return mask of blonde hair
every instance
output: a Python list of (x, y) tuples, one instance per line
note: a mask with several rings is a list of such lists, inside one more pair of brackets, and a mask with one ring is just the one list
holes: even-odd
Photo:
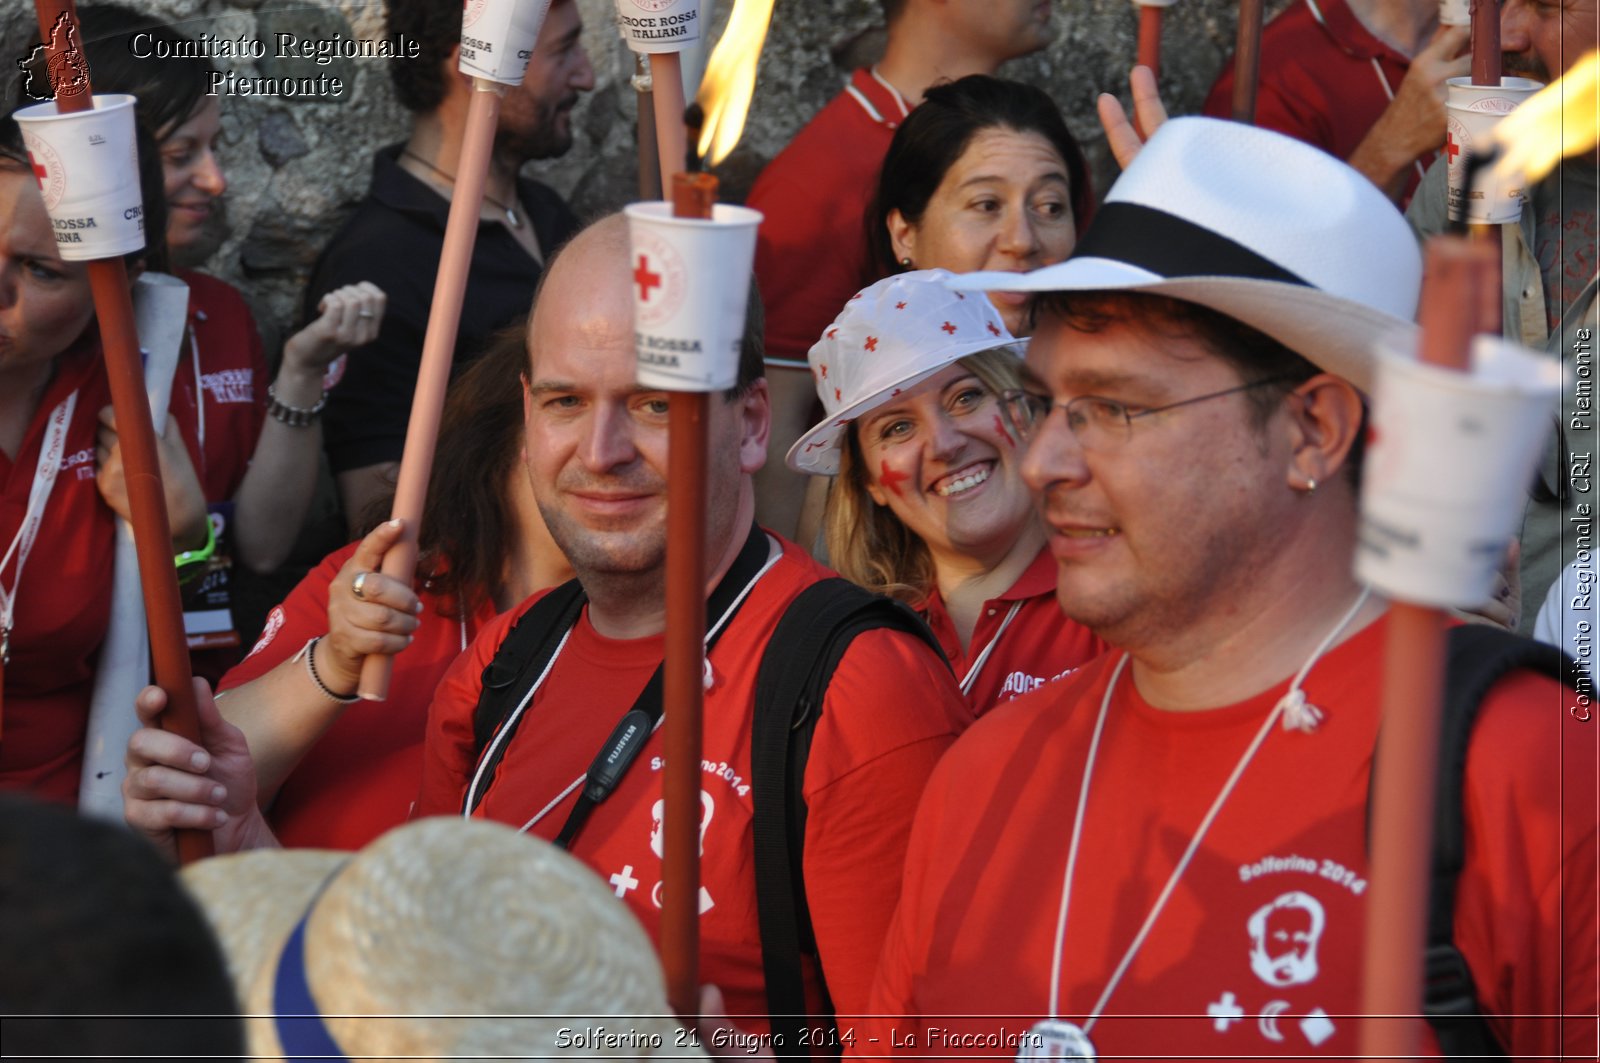
[[(822, 526), (831, 565), (844, 577), (865, 588), (920, 608), (936, 586), (933, 558), (926, 544), (906, 527), (888, 507), (875, 502), (868, 490), (870, 473), (859, 443), (859, 418), (848, 427), (841, 448), (838, 473), (827, 500)], [(974, 375), (993, 396), (1022, 386), (1022, 362), (1006, 350), (998, 348), (967, 356), (957, 363)]]

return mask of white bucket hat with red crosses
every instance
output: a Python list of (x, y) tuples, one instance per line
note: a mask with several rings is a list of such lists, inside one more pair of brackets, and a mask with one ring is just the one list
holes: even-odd
[(787, 465), (796, 471), (821, 475), (837, 474), (841, 444), (850, 423), (960, 359), (983, 351), (1002, 348), (1020, 357), (1027, 343), (1012, 336), (992, 302), (980, 294), (952, 291), (945, 282), (955, 275), (942, 269), (905, 272), (877, 282), (854, 295), (807, 355), (826, 417), (797, 441), (787, 454)]

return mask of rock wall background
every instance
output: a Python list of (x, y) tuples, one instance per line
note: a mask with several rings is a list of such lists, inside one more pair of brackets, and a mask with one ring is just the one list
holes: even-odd
[[(231, 234), (204, 268), (238, 285), (254, 302), (270, 351), (297, 315), (299, 293), (322, 244), (368, 187), (370, 151), (405, 137), (406, 113), (392, 100), (384, 59), (337, 60), (329, 66), (286, 70), (270, 56), (261, 60), (217, 60), (219, 68), (248, 76), (327, 74), (343, 78), (346, 92), (336, 100), (233, 95), (223, 100), (224, 133), (220, 153), (230, 184), (227, 209)], [(741, 145), (720, 169), (726, 198), (739, 201), (760, 168), (842, 85), (850, 69), (875, 58), (882, 46), (881, 10), (876, 0), (777, 0), (749, 121)], [(531, 172), (560, 191), (582, 216), (603, 213), (636, 197), (634, 62), (615, 32), (613, 0), (577, 0), (585, 20), (584, 42), (596, 68), (597, 84), (574, 115), (575, 147), (564, 158), (531, 164)], [(1093, 98), (1102, 90), (1126, 95), (1126, 73), (1135, 55), (1137, 12), (1129, 0), (1071, 0), (1056, 3), (1056, 39), (1045, 51), (1007, 65), (1001, 74), (1041, 85), (1053, 94), (1090, 156), (1100, 194), (1115, 173), (1094, 115)], [(281, 29), (307, 36), (383, 37), (382, 0), (134, 0), (137, 7), (180, 26), (192, 38), (201, 33), (266, 40)], [(1161, 86), (1172, 113), (1196, 112), (1217, 70), (1232, 51), (1238, 6), (1230, 0), (1183, 0), (1166, 11)], [(0, 37), (6, 57), (24, 53), (37, 34), (31, 2), (7, 0), (0, 12)], [(719, 35), (732, 0), (702, 0), (710, 24)], [(1288, 1), (1273, 0), (1269, 15)], [(5, 70), (8, 89), (17, 76)]]

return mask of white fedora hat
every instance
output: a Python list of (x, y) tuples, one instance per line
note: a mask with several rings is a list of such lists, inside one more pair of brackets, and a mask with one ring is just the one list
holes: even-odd
[(951, 286), (966, 290), (1059, 291), (1125, 290), (1164, 295), (1208, 307), (1262, 331), (1322, 368), (1370, 391), (1376, 358), (1372, 344), (1383, 335), (1412, 338), (1422, 271), (1421, 253), (1412, 230), (1390, 201), (1363, 175), (1323, 151), (1277, 133), (1215, 119), (1188, 117), (1169, 120), (1153, 135), (1115, 184), (1070, 259), (1026, 274), (982, 272), (956, 277)]
[(563, 1058), (636, 1059), (641, 1057), (697, 1055), (680, 1044), (654, 949), (635, 917), (588, 868), (545, 842), (485, 821), (440, 816), (395, 828), (356, 854), (316, 850), (258, 850), (204, 860), (183, 869), (184, 883), (200, 902), (220, 938), (245, 1015), (251, 1058)]
[(988, 298), (971, 298), (952, 289), (953, 274), (941, 268), (903, 273), (878, 281), (854, 295), (807, 355), (826, 416), (788, 450), (787, 465), (797, 471), (822, 475), (836, 474), (845, 430), (853, 420), (966, 356), (1001, 347), (1019, 355), (1027, 342), (1014, 338)]

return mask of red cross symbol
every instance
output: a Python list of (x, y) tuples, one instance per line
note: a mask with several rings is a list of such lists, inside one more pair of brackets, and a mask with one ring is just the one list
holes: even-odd
[(878, 341), (876, 337), (872, 336), (868, 336), (864, 344), (864, 350), (869, 351), (875, 351)]
[(827, 378), (828, 370), (826, 364), (822, 362), (819, 366), (822, 380)]
[(825, 334), (826, 338), (830, 339), (834, 338), (838, 330), (837, 326), (829, 328)]
[(45, 167), (36, 160), (29, 151), (28, 156), (35, 178), (41, 189), (43, 189), (45, 181), (49, 176)]
[(895, 304), (895, 309), (902, 310), (906, 308), (907, 304), (905, 301), (900, 301)]
[(836, 387), (835, 390), (834, 388), (836, 401), (842, 401), (842, 392), (840, 388)]
[(634, 283), (639, 287), (640, 300), (648, 302), (650, 288), (661, 287), (662, 279), (660, 274), (651, 272), (648, 268), (647, 258), (641, 253), (638, 259), (638, 265), (633, 274)]
[(1453, 164), (1457, 155), (1461, 153), (1462, 148), (1454, 141), (1453, 134), (1447, 133), (1446, 148), (1446, 152), (1449, 164)]
[(940, 328), (948, 334), (952, 335), (957, 331), (957, 327), (948, 321), (946, 321)]
[(986, 324), (988, 329), (995, 337), (1001, 336), (1001, 331), (999, 327), (991, 322)]
[(902, 491), (899, 485), (910, 478), (908, 474), (898, 470), (894, 470), (889, 467), (886, 460), (880, 460), (880, 483), (898, 496), (902, 496)]

